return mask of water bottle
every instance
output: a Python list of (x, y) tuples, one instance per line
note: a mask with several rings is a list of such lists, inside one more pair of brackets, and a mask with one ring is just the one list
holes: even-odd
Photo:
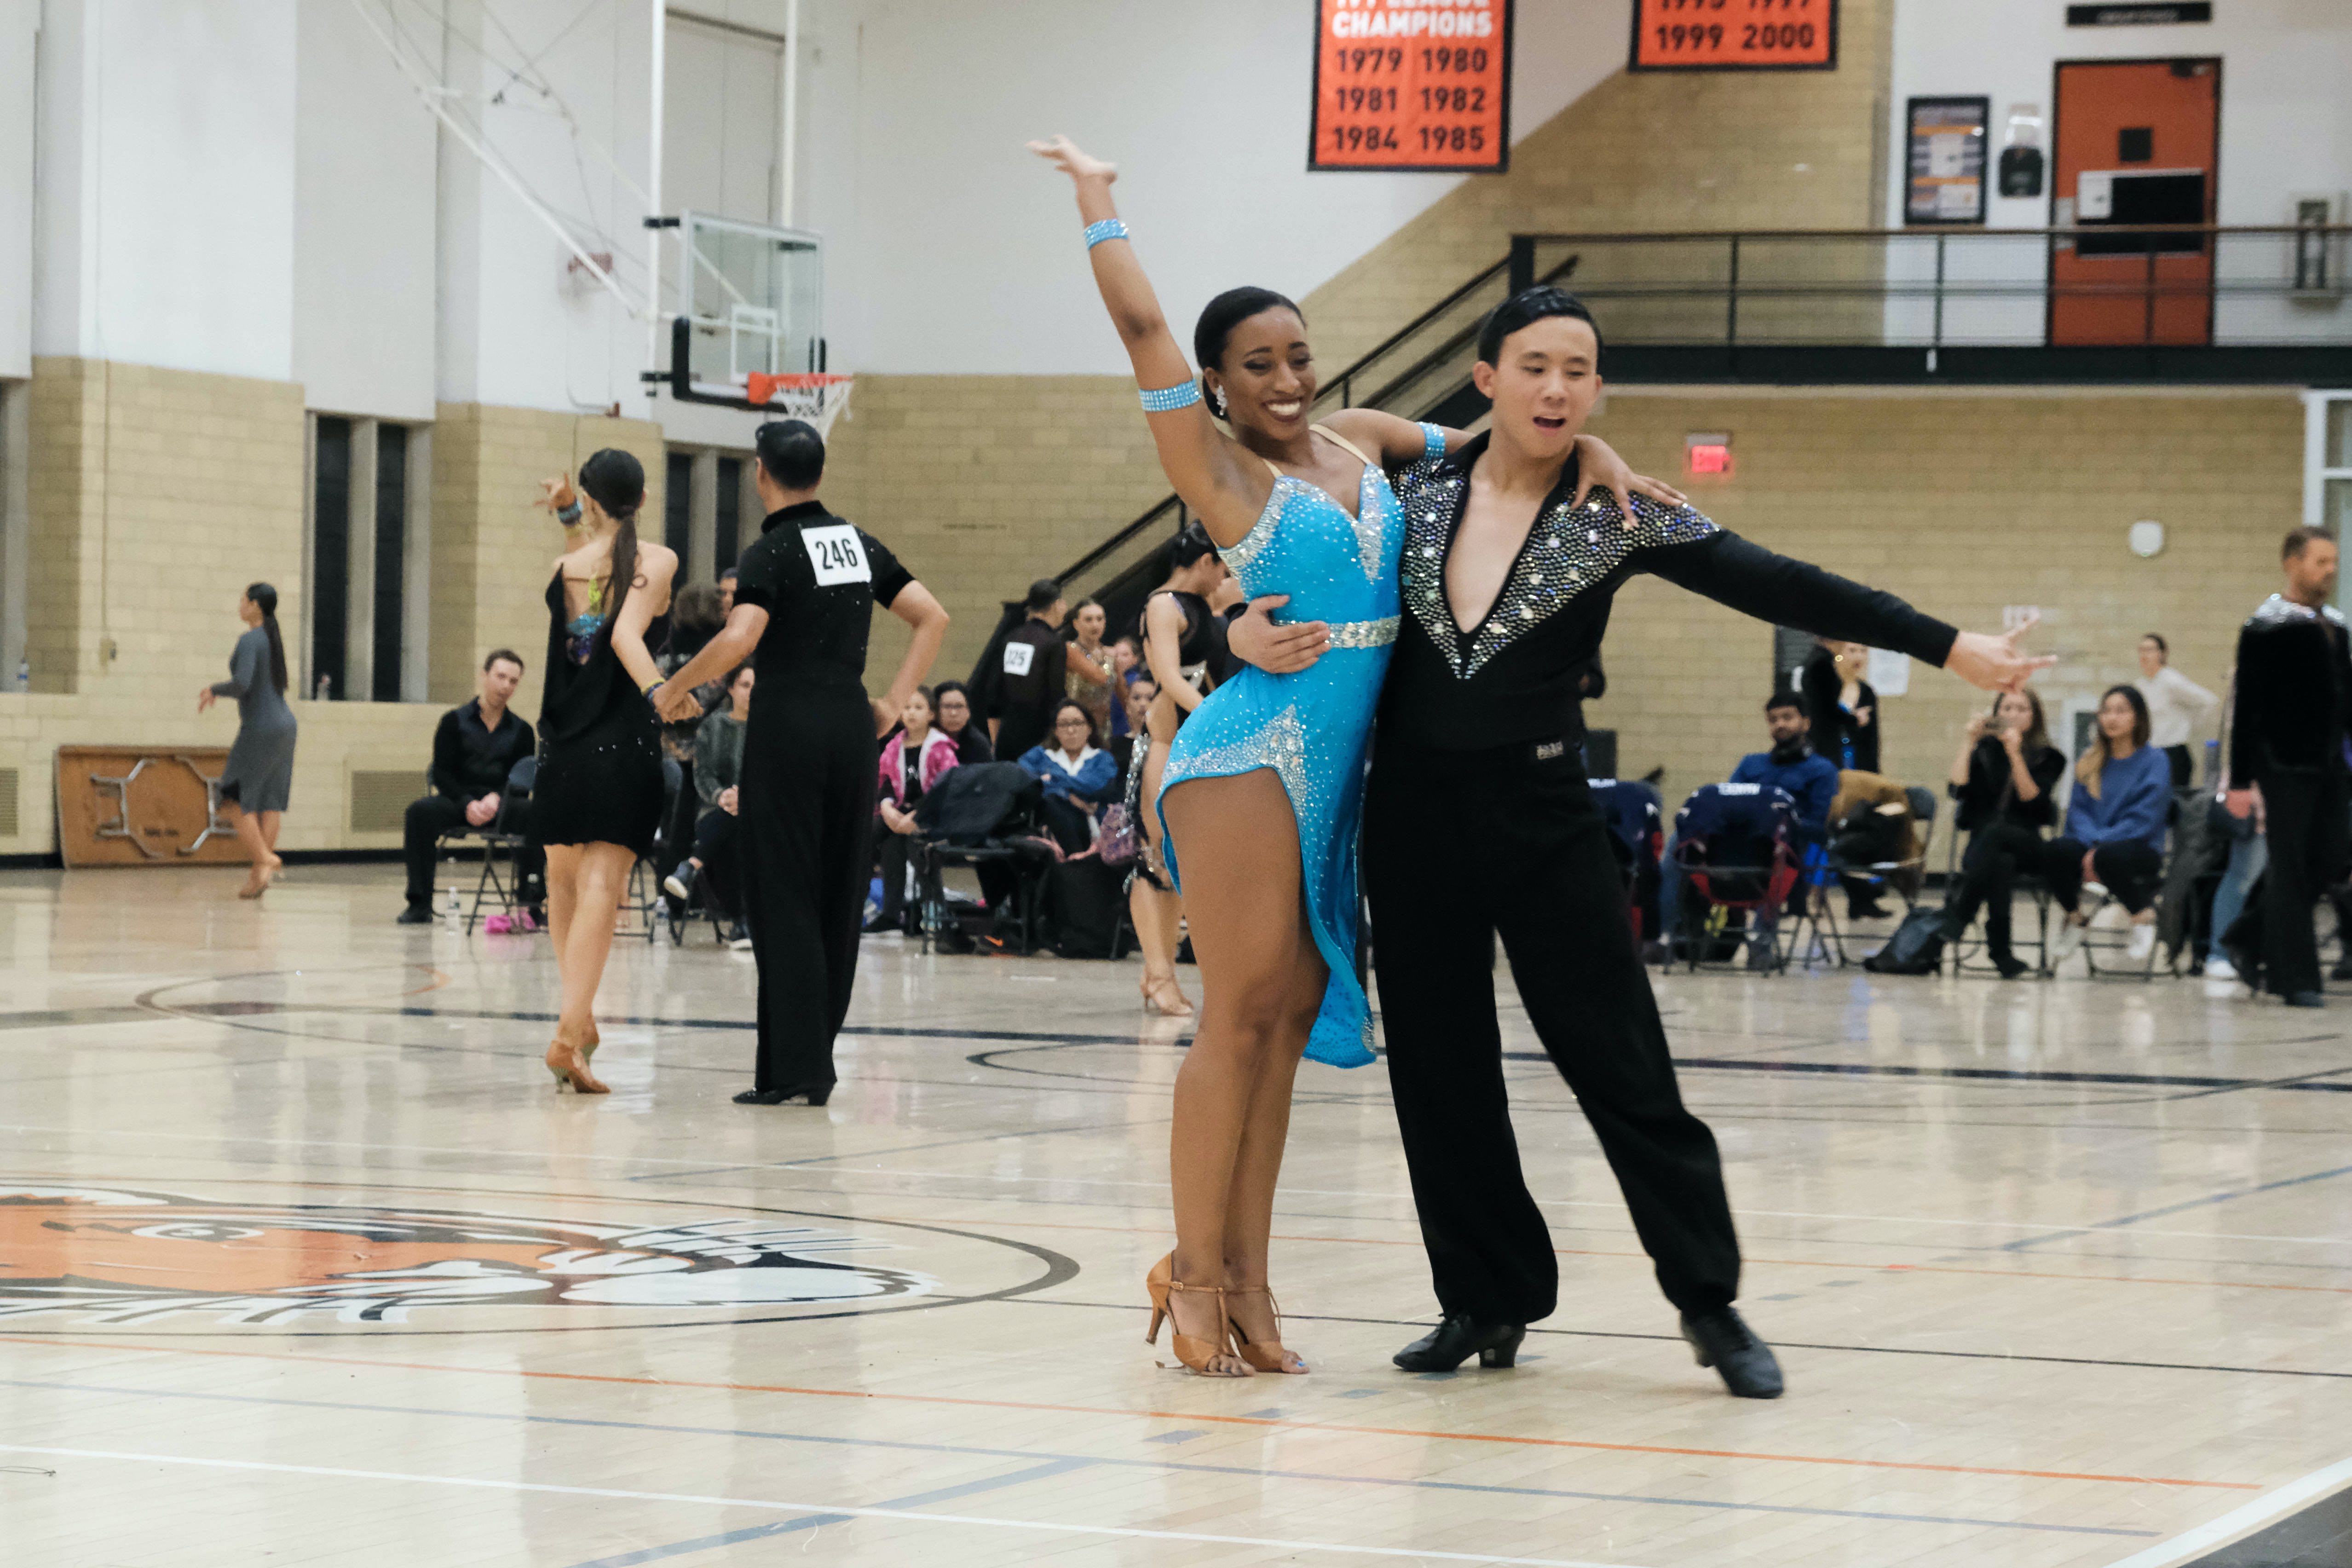
[(453, 885), (446, 889), (446, 897), (444, 906), (445, 929), (452, 935), (461, 932), (463, 923), (460, 894), (457, 887)]

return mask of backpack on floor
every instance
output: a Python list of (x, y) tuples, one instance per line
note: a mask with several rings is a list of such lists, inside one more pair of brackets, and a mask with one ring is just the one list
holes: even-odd
[(1863, 968), (1874, 973), (1924, 975), (1938, 972), (1944, 945), (1941, 933), (1942, 910), (1920, 906), (1906, 912), (1890, 941), (1882, 948), (1864, 960)]

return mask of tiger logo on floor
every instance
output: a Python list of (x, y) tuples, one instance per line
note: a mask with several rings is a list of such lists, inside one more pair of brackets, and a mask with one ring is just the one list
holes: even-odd
[(652, 1226), (401, 1206), (223, 1203), (125, 1188), (0, 1182), (0, 1323), (65, 1317), (79, 1325), (143, 1326), (193, 1316), (215, 1323), (279, 1327), (320, 1321), (362, 1327), (466, 1317), (451, 1328), (509, 1329), (571, 1322), (602, 1308), (601, 1321), (723, 1321), (805, 1306), (835, 1308), (930, 1293), (939, 1282), (925, 1274), (877, 1265), (868, 1255), (899, 1248), (887, 1239), (753, 1216), (717, 1216)]

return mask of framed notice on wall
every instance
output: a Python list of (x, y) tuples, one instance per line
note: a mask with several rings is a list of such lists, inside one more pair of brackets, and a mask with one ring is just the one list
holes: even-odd
[(1838, 0), (1633, 0), (1631, 70), (1834, 69), (1836, 62)]
[(1502, 173), (1508, 165), (1512, 0), (1316, 0), (1318, 25), (1308, 169)]
[(1907, 106), (1906, 196), (1904, 219), (1907, 225), (1983, 225), (1986, 221), (1985, 184), (1990, 100), (1986, 98), (1911, 98)]

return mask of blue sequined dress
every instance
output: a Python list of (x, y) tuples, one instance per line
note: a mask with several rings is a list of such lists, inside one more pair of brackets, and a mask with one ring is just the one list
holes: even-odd
[[(1162, 855), (1171, 877), (1178, 875), (1178, 846), (1164, 819), (1165, 795), (1186, 780), (1232, 776), (1265, 767), (1281, 778), (1297, 818), (1307, 919), (1330, 975), (1306, 1055), (1344, 1068), (1372, 1062), (1370, 1008), (1356, 971), (1359, 826), (1369, 741), (1401, 614), (1399, 563), (1404, 531), (1401, 509), (1380, 466), (1366, 462), (1354, 518), (1318, 486), (1278, 471), (1265, 510), (1247, 536), (1221, 554), (1250, 597), (1286, 593), (1286, 621), (1322, 620), (1329, 625), (1331, 647), (1311, 668), (1277, 676), (1250, 667), (1212, 693), (1187, 719), (1173, 742), (1162, 778)], [(1425, 425), (1424, 464), (1444, 454), (1444, 432)]]

